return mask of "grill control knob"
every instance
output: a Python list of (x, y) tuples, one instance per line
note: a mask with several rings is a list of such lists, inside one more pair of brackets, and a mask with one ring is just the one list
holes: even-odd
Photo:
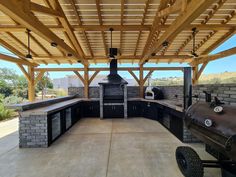
[(210, 127), (211, 127), (213, 123), (211, 119), (205, 119), (204, 124), (205, 122), (205, 126)]
[(223, 107), (221, 106), (217, 106), (214, 108), (214, 112), (217, 113), (221, 113), (223, 111)]

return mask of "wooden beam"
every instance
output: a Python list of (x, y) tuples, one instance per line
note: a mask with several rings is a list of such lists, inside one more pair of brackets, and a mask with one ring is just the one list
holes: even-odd
[(229, 49), (218, 53), (213, 55), (211, 55), (204, 57), (200, 57), (196, 59), (193, 62), (189, 63), (193, 66), (195, 66), (202, 63), (208, 62), (219, 59), (233, 55), (235, 55), (236, 53), (236, 47)]
[[(12, 33), (8, 32), (5, 33), (8, 35), (19, 44), (24, 48), (25, 48), (26, 52), (28, 50), (28, 46), (25, 44), (14, 35)], [(34, 52), (31, 48), (30, 50), (34, 57), (35, 56), (39, 56), (35, 53), (37, 52)]]
[(31, 39), (42, 49), (45, 53), (47, 53), (48, 56), (52, 56), (52, 54), (47, 50), (45, 46), (43, 46), (31, 33), (30, 35)]
[(186, 6), (182, 6), (182, 0), (176, 0), (174, 4), (158, 12), (158, 17), (164, 17), (169, 15), (173, 13), (176, 13), (182, 10), (184, 11), (183, 7), (184, 8), (186, 8)]
[(100, 71), (98, 70), (96, 71), (95, 71), (89, 80), (89, 86), (91, 83)]
[(235, 33), (235, 30), (231, 30), (229, 31), (219, 39), (212, 45), (210, 46), (205, 50), (204, 51), (203, 53), (202, 51), (202, 55), (204, 55), (208, 54), (222, 44), (227, 40), (232, 37)]
[(151, 70), (151, 72), (150, 70), (144, 79), (143, 82), (145, 83), (150, 75), (155, 71), (153, 70)]
[(140, 82), (138, 78), (131, 69), (127, 71), (131, 74), (138, 84), (140, 84)]
[(89, 98), (89, 73), (88, 66), (85, 66), (84, 69), (84, 96), (85, 98)]
[(35, 80), (34, 85), (35, 85), (41, 80), (44, 75), (45, 71), (40, 71), (36, 77)]
[[(71, 71), (76, 72), (75, 74), (79, 72), (77, 71), (84, 71), (84, 68), (35, 68), (36, 73), (37, 72), (39, 71), (52, 72), (62, 72)], [(157, 70), (162, 71), (174, 70), (179, 71), (177, 70), (182, 71), (183, 69), (183, 67), (142, 67), (142, 70), (145, 71), (153, 71)], [(118, 71), (128, 71), (130, 70), (135, 71), (139, 71), (140, 69), (140, 67), (117, 67)], [(100, 68), (88, 68), (89, 71), (108, 71), (111, 69), (107, 67), (102, 67)], [(80, 76), (77, 77), (81, 78)]]
[[(96, 5), (98, 16), (100, 26), (103, 25), (102, 17), (101, 12), (100, 4), (100, 0), (96, 0)], [(108, 51), (105, 38), (105, 34), (104, 31), (101, 31), (103, 43), (105, 54), (107, 57), (108, 55)]]
[[(148, 9), (150, 0), (146, 0), (145, 4), (144, 11), (141, 23), (141, 25), (144, 25), (144, 23)], [(134, 56), (136, 56), (138, 46), (139, 46), (140, 39), (141, 37), (142, 32), (140, 29), (138, 36), (135, 48), (134, 52)]]
[[(230, 15), (227, 16), (221, 23), (222, 26), (227, 24), (231, 19), (235, 17), (236, 13), (234, 9), (230, 14)], [(197, 50), (203, 46), (208, 40), (214, 36), (217, 32), (215, 29), (214, 32), (210, 35), (205, 38), (206, 39), (202, 41), (196, 48), (196, 50)], [(212, 49), (218, 42), (221, 43), (223, 41), (225, 41), (220, 39), (216, 41), (214, 45), (213, 43)], [(224, 35), (226, 38), (224, 39), (227, 39), (227, 34), (228, 34), (229, 37), (230, 35), (230, 31), (229, 34), (228, 33)], [(231, 31), (233, 30), (229, 30)], [(235, 31), (234, 29), (233, 31)], [(210, 47), (211, 49), (211, 46)]]
[(35, 85), (34, 81), (35, 83), (34, 76), (34, 67), (28, 67), (29, 80), (28, 83), (28, 100), (31, 102), (35, 101)]
[[(158, 10), (156, 13), (156, 15), (153, 22), (152, 27), (148, 36), (148, 37), (147, 41), (143, 50), (142, 59), (146, 53), (147, 53), (149, 49), (153, 39), (155, 35), (158, 30), (160, 25), (159, 25), (161, 21), (161, 17), (158, 16), (159, 11), (160, 11), (166, 7), (168, 3), (168, 1), (166, 0), (161, 0), (160, 3)], [(142, 64), (144, 63), (142, 62), (146, 60), (145, 58), (144, 60), (139, 63)]]
[(73, 45), (83, 62), (88, 63), (84, 60), (85, 56), (85, 55), (75, 35), (63, 11), (59, 2), (54, 0), (49, 0), (50, 3), (54, 9), (60, 12), (63, 16), (63, 18), (60, 18), (58, 19), (61, 23), (64, 28), (70, 39), (73, 44)]
[(31, 79), (30, 77), (32, 77), (30, 75), (21, 64), (17, 64), (17, 65), (20, 69), (28, 81), (29, 83)]
[(140, 65), (139, 76), (139, 84), (140, 98), (143, 98), (144, 96), (144, 85), (143, 70), (143, 65)]
[[(151, 29), (151, 25), (122, 25), (124, 26), (118, 25), (81, 25), (83, 26), (75, 25), (71, 25), (73, 31), (104, 31), (102, 32), (108, 31), (111, 26), (114, 30), (115, 31), (150, 31)], [(197, 24), (195, 25), (191, 24), (187, 26), (185, 26), (184, 30), (190, 30), (195, 27), (199, 30), (211, 30), (213, 29), (217, 31), (226, 30), (231, 30), (236, 29), (236, 25), (234, 24), (224, 24), (226, 25), (218, 24)], [(0, 25), (0, 32), (20, 32), (25, 31), (25, 27), (21, 25)], [(60, 25), (44, 25), (47, 26), (50, 30), (55, 31), (53, 30), (60, 31), (65, 31), (65, 29)], [(158, 30), (166, 31), (171, 25), (166, 25), (159, 25)]]
[[(158, 55), (150, 57), (150, 59), (189, 59), (189, 56), (187, 55), (166, 55), (160, 56), (162, 55)], [(40, 60), (70, 60), (71, 58), (72, 57), (56, 56), (50, 56), (52, 57), (44, 56), (40, 56), (38, 57), (34, 57), (34, 59), (35, 61)], [(117, 58), (121, 60), (125, 59), (128, 60), (140, 60), (141, 58), (141, 56), (118, 56)], [(102, 60), (107, 59), (107, 56), (96, 56), (92, 58), (88, 57), (85, 59), (89, 61), (90, 60), (96, 59), (97, 60)]]
[[(162, 48), (162, 44), (166, 41), (170, 43), (182, 30), (194, 20), (202, 14), (209, 6), (213, 4), (216, 0), (209, 0), (207, 1), (203, 0), (199, 0), (197, 1), (192, 1), (187, 5), (187, 9), (186, 10), (182, 15), (178, 16), (174, 22), (172, 23), (171, 27), (169, 27), (159, 39), (155, 41), (152, 48), (147, 52), (145, 54), (143, 58), (140, 62), (141, 63), (142, 63), (151, 56), (152, 53), (156, 53), (158, 51)], [(158, 25), (159, 24), (156, 24), (156, 28)]]
[(209, 62), (205, 62), (205, 64), (204, 62), (197, 74), (196, 79), (197, 81), (199, 79), (204, 70), (208, 63)]
[[(84, 79), (78, 71), (74, 70), (69, 70), (72, 71), (79, 77), (79, 78), (84, 85)], [(68, 67), (67, 69), (69, 69)], [(48, 69), (47, 71), (49, 71)]]
[[(75, 5), (76, 3), (76, 1), (74, 0), (70, 0), (71, 5), (75, 13), (75, 16), (80, 27), (81, 25), (82, 27), (82, 23), (79, 12)], [(88, 35), (87, 37), (86, 31), (83, 31), (82, 33), (85, 39), (87, 45), (89, 49), (90, 55), (93, 57), (94, 56), (91, 46), (89, 42)], [(72, 27), (71, 28), (72, 30)], [(78, 40), (77, 41), (78, 43)], [(84, 56), (85, 58), (85, 55)]]
[[(22, 4), (22, 0), (18, 1), (12, 0), (1, 0), (0, 3), (0, 10), (7, 15), (12, 18), (20, 24), (24, 26), (37, 34), (46, 40), (50, 43), (53, 42), (57, 43), (57, 47), (67, 53), (69, 53), (73, 55), (73, 57), (77, 58), (81, 58), (79, 54), (76, 52), (63, 41), (49, 29), (41, 22), (29, 11), (24, 10), (24, 6)], [(18, 7), (17, 9), (14, 7)]]
[(31, 11), (40, 13), (52, 16), (63, 18), (63, 16), (60, 12), (44, 6), (40, 5), (36, 3), (31, 2), (30, 5), (30, 9)]
[[(121, 12), (120, 17), (121, 15), (120, 20), (121, 21), (120, 25), (123, 26), (124, 18), (124, 11), (125, 5), (124, 7), (125, 1), (126, 0), (121, 0), (121, 5), (120, 3), (121, 7)], [(120, 49), (119, 47), (120, 56), (122, 53), (122, 39), (123, 41), (122, 31), (120, 31)]]
[(5, 41), (1, 39), (0, 40), (0, 45), (1, 45), (8, 50), (17, 56), (23, 58), (25, 57), (25, 55), (17, 49)]
[(2, 60), (14, 63), (21, 65), (35, 66), (39, 66), (38, 65), (31, 63), (26, 60), (23, 60), (19, 58), (17, 58), (3, 54), (0, 53), (0, 60)]

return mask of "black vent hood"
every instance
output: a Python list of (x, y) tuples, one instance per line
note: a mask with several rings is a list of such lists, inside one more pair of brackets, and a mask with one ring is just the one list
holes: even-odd
[(98, 83), (101, 84), (123, 84), (121, 85), (125, 84), (128, 84), (128, 82), (123, 79), (117, 72), (117, 59), (112, 59), (110, 63), (110, 74), (104, 78), (101, 82)]

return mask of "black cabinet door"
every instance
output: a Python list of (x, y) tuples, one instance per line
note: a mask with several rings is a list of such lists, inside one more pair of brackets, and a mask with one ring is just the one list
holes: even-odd
[(103, 117), (106, 118), (124, 118), (124, 106), (122, 105), (104, 105), (103, 108)]
[(147, 102), (144, 104), (143, 115), (144, 117), (150, 119), (154, 120), (158, 120), (158, 109), (155, 103)]
[(128, 117), (138, 117), (142, 116), (142, 103), (139, 101), (129, 101), (128, 104)]
[(79, 103), (75, 105), (72, 107), (72, 123), (75, 124), (82, 116), (82, 107), (81, 103)]
[(100, 111), (99, 106), (99, 102), (97, 101), (91, 101), (87, 102), (84, 102), (83, 105), (83, 111), (82, 109), (83, 113), (83, 117), (99, 117)]

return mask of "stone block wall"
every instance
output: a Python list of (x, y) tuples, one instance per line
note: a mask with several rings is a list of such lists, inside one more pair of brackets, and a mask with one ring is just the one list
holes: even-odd
[(44, 147), (48, 147), (48, 135), (47, 120), (47, 116), (35, 116), (31, 115), (30, 117), (20, 117), (19, 120), (19, 147), (22, 148), (31, 148)]
[[(200, 100), (204, 101), (205, 99), (205, 95), (202, 91), (207, 91), (211, 93), (212, 93), (212, 98), (213, 100), (216, 95), (219, 99), (227, 104), (236, 105), (236, 83), (234, 84), (228, 84), (208, 85), (201, 85), (193, 86), (193, 95), (198, 95)], [(183, 101), (183, 86), (160, 86), (160, 87), (163, 91), (165, 98), (171, 100), (179, 101), (179, 102)], [(128, 91), (128, 98), (135, 98), (139, 97), (139, 87), (137, 86), (129, 86), (127, 87)], [(68, 93), (69, 95), (73, 95), (77, 94), (78, 96), (82, 98), (83, 96), (83, 87), (72, 87), (68, 88)], [(99, 98), (99, 87), (91, 87), (90, 86), (89, 91), (90, 98)], [(193, 99), (193, 102), (197, 100)], [(175, 95), (176, 96), (178, 97), (176, 99)]]
[(212, 100), (213, 100), (215, 96), (219, 98), (220, 100), (226, 104), (235, 105), (236, 105), (236, 84), (217, 84), (215, 85), (200, 85), (194, 86), (193, 91), (193, 95), (198, 95), (200, 100), (205, 101), (205, 94), (202, 92), (204, 91), (208, 91), (210, 94), (211, 92)]

